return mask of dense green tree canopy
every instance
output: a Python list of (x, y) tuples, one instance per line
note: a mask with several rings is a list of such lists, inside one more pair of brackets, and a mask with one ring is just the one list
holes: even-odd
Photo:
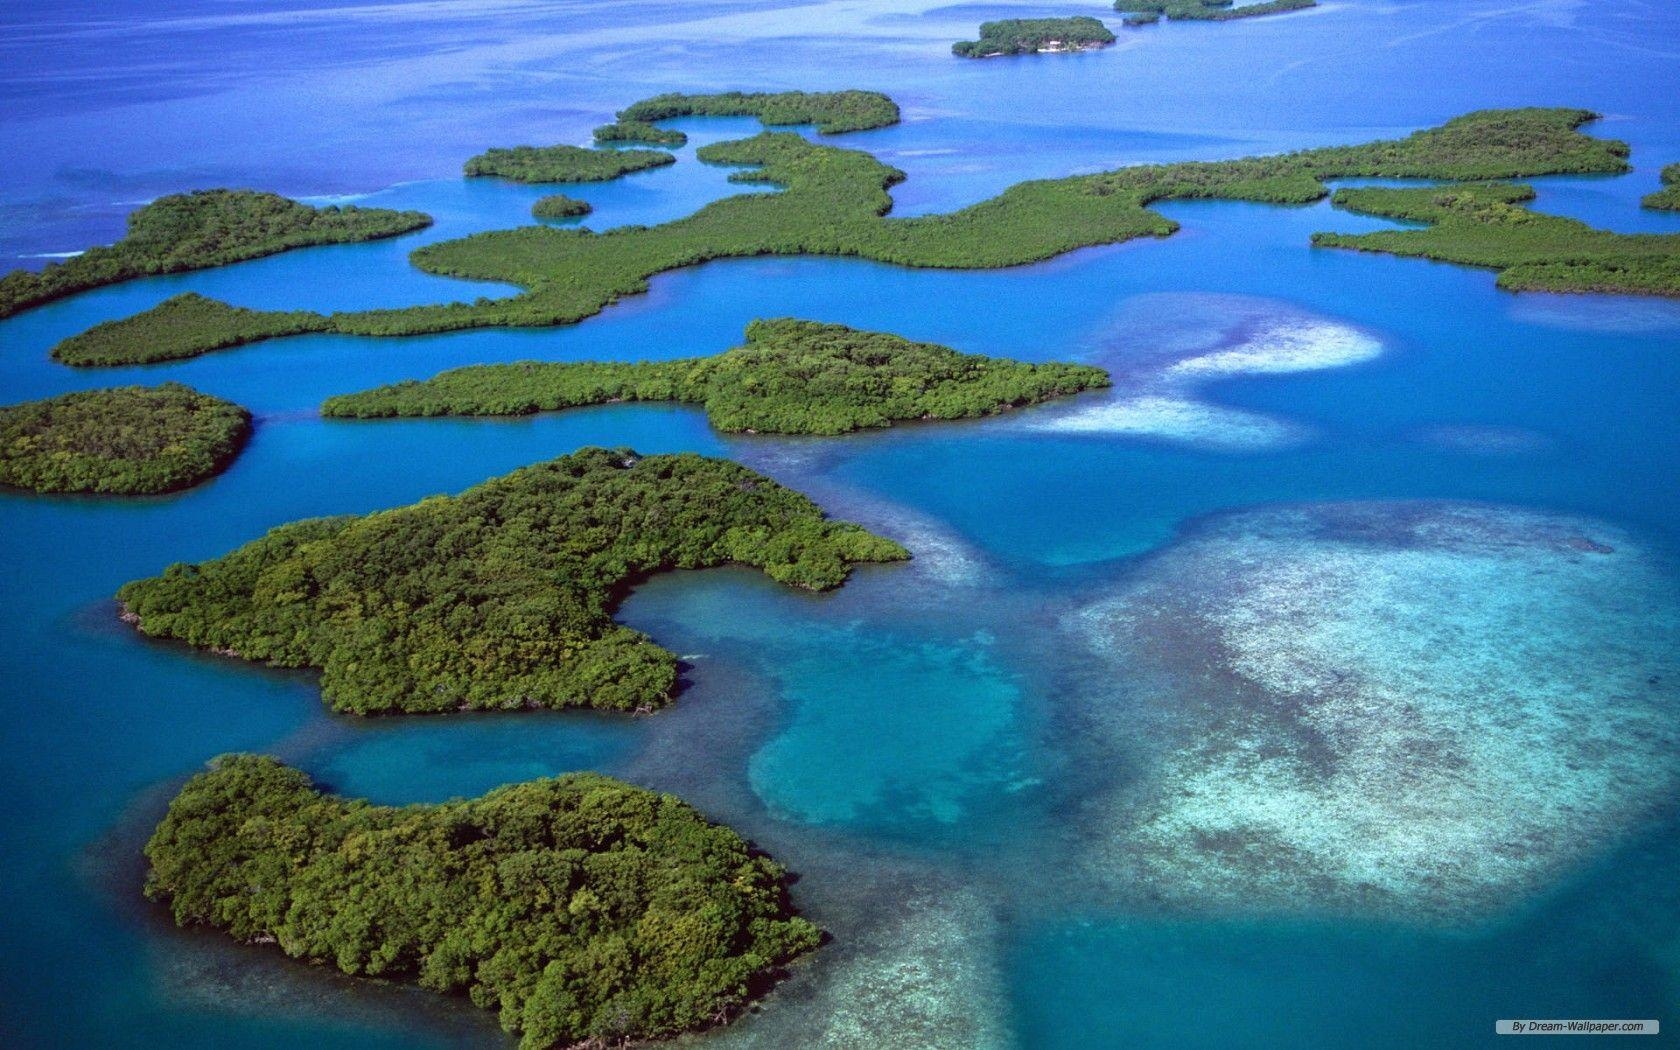
[(400, 807), (377, 806), (323, 794), (300, 772), (262, 755), (228, 755), (184, 785), (146, 846), (148, 897), (168, 904), (178, 924), (216, 926), (241, 941), (274, 942), (291, 957), (332, 965), (349, 974), (411, 980), (434, 992), (467, 994), (480, 1008), (497, 1010), (504, 1029), (521, 1034), (524, 1050), (675, 1035), (725, 1020), (766, 988), (777, 967), (818, 945), (818, 929), (792, 913), (784, 871), (726, 827), (714, 825), (680, 800), (587, 772), (511, 785), (474, 800)]
[(661, 128), (645, 121), (621, 120), (614, 123), (600, 126), (594, 129), (593, 136), (597, 143), (634, 142), (670, 147), (680, 147), (687, 143), (687, 135), (679, 130)]
[(642, 634), (613, 622), (612, 612), (628, 586), (654, 571), (738, 564), (756, 566), (781, 583), (818, 590), (841, 585), (855, 563), (904, 560), (906, 550), (853, 524), (828, 520), (813, 502), (742, 466), (692, 454), (641, 457), (630, 451), (591, 448), (491, 480), (454, 497), (433, 497), (412, 506), (365, 515), (289, 523), (215, 561), (174, 565), (158, 576), (129, 583), (117, 595), (143, 632), (282, 666), (321, 668), (323, 696), (338, 710), (363, 714), (488, 709), (587, 707), (628, 711), (662, 706), (676, 686), (676, 658)]
[(420, 212), (346, 207), (314, 208), (272, 193), (219, 189), (162, 197), (129, 215), (127, 236), (113, 245), (93, 248), (64, 262), (51, 264), (39, 273), (19, 270), (0, 278), (0, 318), (84, 290), (144, 276), (179, 272), (227, 264), (306, 246), (372, 240), (409, 232), (430, 225), (430, 217)]
[(69, 366), (90, 367), (154, 363), (194, 356), (219, 349), (279, 337), (332, 330), (329, 318), (309, 311), (261, 311), (230, 305), (189, 291), (166, 300), (155, 307), (131, 317), (101, 323), (52, 347), (51, 357)]
[(1019, 19), (991, 21), (980, 24), (979, 40), (958, 42), (952, 46), (953, 53), (962, 57), (980, 58), (1033, 53), (1047, 50), (1060, 51), (1076, 51), (1106, 46), (1114, 42), (1115, 36), (1098, 19), (1084, 16), (1063, 18)]
[(1644, 197), (1642, 203), (1644, 207), (1656, 209), (1680, 210), (1680, 162), (1663, 167), (1660, 175), (1664, 188)]
[(1117, 11), (1131, 13), (1126, 22), (1134, 26), (1156, 21), (1163, 15), (1173, 20), (1225, 21), (1262, 16), (1316, 7), (1318, 0), (1261, 0), (1236, 6), (1233, 0), (1115, 0), (1114, 7)]
[(591, 204), (562, 194), (552, 194), (540, 198), (532, 204), (532, 216), (541, 219), (562, 219), (579, 217), (589, 214), (592, 210)]
[(774, 93), (663, 94), (638, 102), (617, 113), (618, 121), (643, 123), (683, 116), (755, 116), (767, 127), (812, 124), (823, 135), (881, 128), (898, 123), (900, 115), (897, 105), (886, 95), (873, 91), (843, 90), (830, 92), (791, 91)]
[(754, 321), (747, 329), (745, 345), (713, 357), (637, 363), (519, 363), (473, 366), (446, 372), (426, 382), (407, 382), (328, 400), (324, 415), (363, 418), (453, 415), (511, 415), (617, 401), (675, 401), (701, 404), (720, 430), (833, 435), (905, 420), (974, 418), (1108, 384), (1107, 374), (1094, 367), (1055, 363), (1038, 365), (957, 352), (946, 347), (835, 325), (782, 319)]
[(1349, 210), (1430, 225), (1425, 229), (1379, 231), (1357, 235), (1315, 233), (1314, 245), (1382, 252), (1498, 269), (1498, 286), (1513, 290), (1680, 295), (1680, 234), (1624, 234), (1595, 229), (1573, 219), (1537, 213), (1523, 206), (1535, 197), (1532, 187), (1507, 182), (1402, 188), (1376, 187), (1338, 190), (1333, 203)]
[(239, 454), (251, 431), (250, 413), (238, 405), (203, 394), (175, 382), (155, 387), (131, 386), (71, 393), (53, 398), (0, 407), (0, 483), (39, 491), (117, 494), (155, 494), (191, 487), (222, 471)]
[[(596, 231), (537, 226), (493, 231), (423, 247), (411, 259), (429, 273), (518, 284), (527, 292), (507, 299), (336, 314), (319, 320), (326, 330), (359, 335), (408, 335), (493, 326), (524, 327), (575, 323), (626, 295), (644, 292), (651, 275), (715, 259), (776, 255), (850, 256), (915, 267), (994, 268), (1037, 262), (1082, 247), (1171, 234), (1178, 226), (1148, 206), (1162, 200), (1212, 198), (1294, 204), (1323, 198), (1327, 179), (1354, 177), (1489, 179), (1553, 173), (1616, 172), (1626, 170), (1626, 144), (1584, 136), (1577, 129), (1595, 115), (1572, 109), (1519, 109), (1476, 112), (1401, 139), (1238, 160), (1136, 166), (1105, 173), (1020, 183), (996, 197), (948, 214), (891, 219), (889, 188), (905, 176), (866, 153), (815, 144), (796, 134), (772, 133), (702, 147), (698, 156), (709, 162), (755, 167), (731, 176), (737, 182), (777, 184), (783, 192), (735, 196), (714, 202), (688, 217), (660, 225)], [(231, 344), (252, 321), (158, 333), (145, 314), (102, 328), (102, 359), (127, 342), (138, 359), (187, 356)], [(61, 356), (79, 356), (79, 335), (60, 345)]]
[(567, 145), (545, 147), (520, 146), (509, 148), (493, 148), (468, 160), (464, 167), (465, 175), (475, 177), (498, 177), (522, 183), (568, 183), (609, 181), (629, 173), (672, 164), (676, 159), (674, 155), (662, 151), (639, 149), (589, 149)]

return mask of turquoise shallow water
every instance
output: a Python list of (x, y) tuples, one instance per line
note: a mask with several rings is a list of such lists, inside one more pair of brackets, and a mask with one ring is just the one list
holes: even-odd
[[(1244, 622), (1241, 647), (1163, 602), (1155, 649), (1093, 647), (1070, 615), (1171, 576), (1175, 594), (1201, 593), (1195, 541), (1237, 512), (1344, 500), (1482, 501), (1568, 516), (1640, 556), (1620, 592), (1666, 623), (1680, 597), (1671, 565), (1680, 538), (1680, 305), (1606, 297), (1508, 296), (1490, 274), (1431, 263), (1311, 251), (1315, 229), (1360, 230), (1381, 225), (1325, 207), (1197, 203), (1163, 209), (1185, 227), (1166, 241), (1091, 250), (999, 273), (913, 272), (853, 260), (731, 260), (657, 277), (651, 289), (576, 327), (402, 339), (294, 338), (169, 366), (71, 371), (45, 357), (54, 340), (190, 288), (251, 306), (333, 308), (446, 300), (507, 290), (426, 276), (405, 266), (413, 246), (524, 220), (539, 189), (464, 182), (452, 176), (464, 157), (494, 143), (579, 140), (614, 107), (662, 89), (879, 87), (900, 98), (904, 125), (838, 141), (875, 151), (911, 175), (894, 193), (901, 212), (938, 211), (1018, 181), (1121, 164), (1353, 142), (1434, 122), (1478, 105), (1585, 104), (1609, 118), (1594, 129), (1634, 145), (1631, 175), (1541, 181), (1539, 207), (1621, 230), (1680, 232), (1680, 217), (1638, 211), (1658, 167), (1680, 158), (1680, 24), (1669, 5), (1341, 0), (1314, 13), (1236, 26), (1162, 26), (1102, 53), (1009, 63), (958, 63), (944, 53), (973, 24), (1012, 6), (435, 4), (160, 15), (145, 6), (30, 3), (0, 13), (0, 264), (110, 239), (133, 203), (160, 192), (231, 182), (430, 211), (434, 229), (386, 243), (310, 251), (102, 290), (0, 323), (0, 390), (7, 401), (126, 381), (181, 380), (252, 406), (259, 428), (247, 453), (221, 479), (166, 499), (92, 500), (0, 494), (0, 1044), (22, 1046), (500, 1045), (492, 1019), (427, 996), (332, 978), (214, 937), (172, 930), (136, 897), (136, 849), (170, 791), (212, 754), (274, 750), (340, 790), (394, 803), (478, 793), (501, 782), (589, 767), (678, 792), (749, 834), (802, 874), (795, 896), (836, 937), (756, 1018), (703, 1042), (775, 1046), (1480, 1046), (1500, 1016), (1680, 1017), (1680, 904), (1674, 894), (1676, 799), (1665, 754), (1635, 763), (1639, 813), (1582, 828), (1563, 865), (1508, 895), (1508, 906), (1443, 923), (1375, 898), (1363, 909), (1191, 907), (1125, 866), (1134, 831), (1097, 816), (1143, 806), (1168, 775), (1193, 777), (1185, 727), (1202, 727), (1211, 746), (1257, 682), (1225, 657), (1310, 638), (1345, 672), (1417, 637), (1312, 579)], [(731, 455), (903, 540), (919, 556), (821, 597), (738, 570), (665, 576), (639, 588), (622, 617), (685, 658), (679, 702), (636, 721), (570, 714), (357, 722), (329, 715), (309, 674), (275, 672), (143, 641), (115, 621), (109, 596), (122, 582), (176, 560), (215, 556), (266, 528), (307, 515), (370, 510), (458, 489), (586, 443)], [(755, 316), (841, 321), (1002, 355), (1092, 360), (1122, 380), (1106, 393), (978, 424), (903, 428), (829, 442), (715, 435), (688, 409), (619, 406), (517, 421), (328, 423), (312, 411), (326, 395), (488, 360), (663, 358), (731, 347)], [(1557, 667), (1518, 645), (1492, 653), (1478, 640), (1511, 637), (1514, 622), (1594, 642), (1581, 704), (1616, 704), (1617, 672), (1674, 659), (1672, 635), (1645, 629), (1602, 639), (1607, 598), (1542, 560), (1513, 606), (1442, 587), (1439, 644), (1526, 698), (1561, 680)], [(594, 203), (593, 225), (662, 221), (731, 191), (721, 170), (694, 163), (693, 146), (752, 129), (743, 121), (684, 121), (694, 140), (677, 166), (574, 192)], [(1380, 538), (1334, 585), (1379, 567), (1429, 622), (1430, 581), (1466, 578)], [(1309, 762), (1283, 780), (1250, 780), (1295, 793), (1321, 787)], [(1343, 609), (1342, 618), (1281, 621), (1264, 610)], [(1659, 708), (1648, 739), (1667, 739), (1680, 714)], [(1584, 791), (1591, 777), (1558, 776), (1553, 799)], [(1525, 812), (1524, 797), (1507, 791), (1489, 812)]]

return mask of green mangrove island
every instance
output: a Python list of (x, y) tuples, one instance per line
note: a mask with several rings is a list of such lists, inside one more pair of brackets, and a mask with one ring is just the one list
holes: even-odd
[(154, 387), (130, 386), (71, 393), (48, 399), (0, 407), (0, 484), (46, 493), (157, 494), (189, 488), (221, 472), (237, 457), (251, 433), (251, 416), (242, 406), (201, 393), (177, 382)]
[[(1040, 261), (1080, 248), (1173, 233), (1178, 225), (1148, 207), (1163, 200), (1226, 199), (1301, 205), (1327, 196), (1326, 179), (1356, 177), (1481, 180), (1544, 174), (1621, 172), (1628, 169), (1625, 143), (1593, 138), (1578, 131), (1596, 115), (1582, 109), (1482, 110), (1396, 140), (1238, 160), (1141, 165), (1104, 173), (1018, 183), (998, 196), (952, 213), (894, 219), (888, 190), (905, 175), (866, 153), (813, 143), (794, 133), (772, 133), (701, 147), (699, 157), (707, 162), (742, 166), (733, 181), (781, 186), (781, 192), (739, 195), (714, 202), (685, 218), (656, 226), (594, 230), (537, 226), (487, 232), (419, 248), (410, 258), (424, 272), (520, 285), (526, 292), (506, 299), (319, 315), (274, 317), (274, 328), (375, 336), (414, 335), (492, 326), (529, 327), (576, 323), (624, 296), (645, 292), (655, 274), (716, 259), (776, 255), (851, 256), (904, 266), (964, 269), (998, 268)], [(60, 360), (138, 361), (177, 358), (267, 337), (265, 317), (227, 307), (216, 313), (195, 306), (193, 323), (162, 325), (151, 314), (171, 307), (168, 302), (153, 311), (99, 326), (54, 348)]]
[(146, 896), (167, 905), (179, 926), (213, 926), (246, 943), (274, 943), (290, 957), (335, 966), (346, 974), (410, 981), (436, 993), (465, 994), (531, 1050), (573, 1045), (614, 1046), (705, 1028), (726, 1021), (769, 988), (784, 963), (819, 946), (821, 931), (793, 912), (783, 868), (680, 800), (595, 774), (579, 773), (505, 786), (476, 799), (389, 808), (325, 794), (303, 773), (265, 755), (222, 755), (181, 789), (147, 844)]
[(1680, 234), (1624, 234), (1595, 229), (1577, 220), (1538, 213), (1523, 206), (1535, 197), (1532, 186), (1495, 182), (1434, 187), (1396, 188), (1379, 187), (1339, 189), (1332, 200), (1337, 206), (1365, 214), (1429, 225), (1425, 229), (1385, 230), (1356, 235), (1318, 233), (1311, 238), (1314, 246), (1346, 248), (1424, 258), (1498, 270), (1497, 285), (1512, 291), (1582, 292), (1680, 295)]
[(687, 135), (679, 130), (661, 128), (645, 121), (621, 120), (617, 122), (596, 127), (593, 132), (593, 138), (598, 143), (614, 143), (623, 142), (642, 143), (670, 147), (679, 147), (687, 144)]
[(824, 92), (789, 91), (776, 93), (763, 93), (663, 94), (637, 102), (616, 114), (618, 121), (645, 124), (660, 120), (688, 116), (753, 116), (767, 127), (813, 124), (819, 133), (832, 134), (875, 129), (897, 124), (901, 116), (897, 105), (891, 98), (878, 92), (855, 90)]
[(497, 177), (517, 182), (535, 184), (609, 181), (630, 173), (673, 164), (677, 157), (664, 151), (639, 149), (590, 149), (568, 145), (545, 147), (520, 146), (509, 148), (493, 148), (468, 160), (464, 166), (464, 173), (470, 177)]
[(534, 217), (541, 219), (563, 219), (579, 217), (589, 214), (593, 207), (587, 202), (561, 194), (553, 194), (541, 197), (533, 203), (531, 211)]
[(905, 549), (854, 524), (828, 520), (812, 501), (743, 466), (693, 454), (642, 456), (626, 449), (589, 448), (479, 484), (457, 496), (437, 496), (402, 509), (289, 523), (215, 561), (171, 566), (159, 576), (127, 583), (118, 593), (126, 618), (146, 634), (276, 666), (319, 668), (323, 696), (336, 710), (360, 714), (493, 709), (589, 707), (623, 711), (652, 710), (669, 702), (677, 682), (677, 658), (641, 633), (613, 622), (612, 611), (631, 585), (653, 572), (737, 564), (758, 567), (779, 582), (816, 591), (840, 586), (856, 563), (906, 560)]
[(162, 197), (129, 214), (125, 238), (111, 245), (95, 247), (62, 262), (50, 264), (38, 272), (16, 270), (0, 278), (0, 319), (74, 293), (136, 278), (208, 268), (310, 246), (382, 239), (424, 228), (433, 220), (421, 212), (351, 207), (315, 208), (272, 193), (244, 190), (215, 189)]
[(624, 401), (672, 401), (702, 405), (714, 427), (727, 432), (834, 435), (906, 421), (972, 419), (1110, 384), (1100, 368), (1059, 363), (1033, 364), (963, 353), (935, 344), (911, 342), (898, 336), (792, 319), (756, 320), (746, 330), (746, 344), (715, 356), (639, 363), (589, 362), (567, 363), (526, 362), (461, 367), (424, 382), (411, 381), (328, 400), (321, 410), (326, 416), (368, 418), (456, 415), (502, 416)]
[(1201, 21), (1227, 21), (1302, 10), (1317, 6), (1317, 0), (1265, 0), (1236, 6), (1233, 0), (1115, 0), (1114, 10), (1128, 14), (1125, 23), (1132, 26), (1152, 24), (1164, 17), (1174, 20)]
[(979, 40), (958, 42), (952, 45), (952, 53), (960, 57), (981, 58), (1048, 52), (1070, 52), (1094, 49), (1111, 45), (1117, 38), (1100, 21), (1091, 17), (1079, 16), (1062, 18), (1022, 19), (991, 21), (980, 24)]
[(1642, 205), (1647, 208), (1670, 210), (1680, 210), (1680, 163), (1666, 165), (1661, 171), (1660, 176), (1664, 188), (1642, 198)]

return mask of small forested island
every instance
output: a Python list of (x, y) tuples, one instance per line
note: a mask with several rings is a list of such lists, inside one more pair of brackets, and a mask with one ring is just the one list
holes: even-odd
[(350, 207), (315, 208), (272, 193), (244, 190), (215, 189), (162, 197), (128, 215), (126, 236), (115, 244), (91, 248), (79, 255), (36, 272), (16, 270), (0, 278), (0, 319), (77, 292), (141, 277), (213, 267), (315, 245), (365, 241), (395, 236), (429, 226), (432, 218), (420, 212)]
[(679, 130), (661, 128), (644, 121), (620, 120), (616, 122), (596, 127), (593, 132), (593, 138), (599, 143), (633, 142), (679, 148), (687, 143), (687, 135)]
[(593, 207), (587, 202), (561, 194), (553, 194), (541, 197), (533, 203), (531, 211), (534, 217), (541, 219), (563, 219), (580, 217), (589, 214)]
[(1111, 45), (1117, 39), (1100, 21), (1091, 17), (1079, 16), (1063, 18), (1015, 19), (984, 22), (980, 27), (978, 40), (958, 42), (952, 45), (952, 52), (960, 57), (979, 58), (1050, 52), (1071, 52), (1101, 48)]
[[(413, 335), (494, 326), (529, 327), (575, 323), (627, 295), (645, 292), (652, 275), (716, 259), (776, 255), (848, 256), (913, 267), (977, 269), (1025, 265), (1080, 248), (1174, 233), (1178, 225), (1148, 207), (1157, 201), (1181, 199), (1226, 199), (1300, 205), (1327, 196), (1325, 180), (1351, 177), (1483, 180), (1547, 174), (1625, 172), (1627, 144), (1588, 136), (1578, 130), (1597, 115), (1581, 109), (1482, 110), (1400, 139), (1237, 160), (1141, 165), (1103, 173), (1020, 183), (991, 199), (948, 214), (891, 219), (889, 189), (905, 175), (864, 152), (816, 144), (795, 133), (771, 133), (701, 147), (697, 156), (708, 163), (753, 166), (730, 176), (735, 182), (779, 185), (783, 192), (739, 195), (713, 202), (686, 218), (655, 226), (614, 228), (605, 232), (537, 225), (481, 233), (420, 248), (410, 258), (422, 271), (456, 277), (519, 284), (525, 293), (502, 299), (312, 316), (314, 328), (290, 315), (275, 318), (275, 327), (371, 336)], [(94, 334), (100, 361), (175, 359), (261, 338), (262, 318), (227, 308), (219, 318), (195, 309), (194, 325), (161, 326), (149, 311), (72, 337), (53, 351), (64, 361), (91, 356), (82, 343)]]
[(1316, 233), (1313, 245), (1389, 253), (1497, 269), (1499, 287), (1515, 291), (1586, 292), (1680, 295), (1680, 234), (1624, 234), (1596, 229), (1574, 219), (1537, 213), (1523, 206), (1536, 196), (1531, 186), (1496, 182), (1445, 186), (1400, 188), (1374, 187), (1337, 190), (1332, 203), (1351, 211), (1429, 225), (1426, 229), (1384, 230), (1355, 235)]
[(650, 123), (659, 120), (685, 116), (754, 116), (767, 127), (812, 124), (821, 134), (833, 134), (881, 128), (898, 123), (900, 116), (898, 106), (886, 95), (873, 91), (844, 90), (829, 92), (793, 91), (770, 93), (664, 94), (637, 102), (616, 114), (620, 122)]
[(70, 393), (53, 398), (0, 407), (0, 484), (46, 493), (157, 494), (189, 488), (221, 472), (236, 458), (251, 434), (251, 416), (243, 407), (174, 382), (155, 387), (131, 386)]
[(472, 800), (389, 808), (325, 794), (300, 772), (268, 756), (224, 755), (182, 787), (147, 844), (146, 896), (167, 905), (179, 926), (215, 926), (243, 943), (275, 943), (286, 955), (361, 976), (410, 981), (436, 993), (465, 994), (479, 1008), (497, 1010), (502, 1028), (519, 1036), (522, 1050), (578, 1045), (613, 1046), (710, 1027), (731, 1018), (768, 989), (782, 965), (818, 946), (822, 934), (789, 903), (786, 872), (727, 827), (714, 824), (680, 800), (587, 772), (509, 785)]
[(894, 335), (793, 319), (755, 320), (746, 330), (746, 344), (712, 357), (630, 363), (596, 362), (483, 365), (451, 370), (423, 383), (411, 381), (328, 400), (321, 410), (325, 416), (371, 418), (455, 415), (503, 416), (622, 401), (674, 401), (703, 405), (714, 428), (730, 432), (836, 435), (906, 420), (950, 420), (976, 418), (1110, 384), (1107, 374), (1099, 368), (1060, 363), (1034, 364), (961, 353), (940, 345), (913, 342)]
[(331, 319), (310, 311), (260, 311), (231, 305), (189, 291), (166, 300), (155, 307), (126, 319), (104, 322), (54, 345), (50, 353), (53, 359), (70, 366), (89, 367), (158, 363), (272, 338), (333, 330)]
[(1647, 208), (1669, 210), (1680, 210), (1680, 163), (1666, 165), (1661, 171), (1660, 178), (1665, 188), (1645, 196), (1642, 200), (1642, 205)]
[(1223, 21), (1257, 17), (1317, 7), (1317, 0), (1265, 0), (1236, 6), (1233, 0), (1115, 0), (1114, 10), (1127, 14), (1126, 25), (1137, 26), (1154, 23), (1164, 16), (1172, 20)]
[(215, 561), (171, 566), (161, 575), (128, 583), (118, 593), (126, 618), (146, 634), (277, 666), (319, 668), (323, 695), (336, 710), (360, 714), (495, 709), (590, 707), (622, 711), (651, 710), (669, 702), (677, 681), (677, 658), (641, 633), (614, 623), (611, 613), (630, 586), (653, 572), (737, 564), (758, 567), (779, 582), (816, 591), (839, 586), (857, 563), (906, 560), (905, 548), (850, 523), (827, 520), (812, 501), (743, 466), (693, 454), (641, 456), (627, 449), (589, 448), (488, 481), (453, 497), (439, 496), (396, 510), (289, 523)]
[(509, 148), (493, 148), (468, 160), (463, 169), (468, 177), (497, 177), (517, 182), (535, 184), (609, 181), (630, 173), (673, 164), (677, 157), (664, 151), (639, 149), (589, 149), (567, 145), (545, 147), (520, 146)]

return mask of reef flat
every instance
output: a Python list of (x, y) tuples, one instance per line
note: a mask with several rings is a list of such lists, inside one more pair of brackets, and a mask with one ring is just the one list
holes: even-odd
[(428, 227), (432, 218), (420, 212), (344, 207), (314, 208), (270, 192), (218, 189), (162, 197), (129, 214), (126, 237), (112, 245), (96, 247), (37, 272), (16, 270), (0, 278), (0, 319), (71, 294), (140, 277), (202, 269), (265, 256), (307, 246), (376, 240)]
[(1587, 292), (1680, 296), (1680, 234), (1624, 234), (1595, 229), (1575, 219), (1537, 213), (1523, 206), (1536, 196), (1531, 186), (1507, 183), (1408, 188), (1375, 187), (1337, 190), (1332, 202), (1351, 211), (1429, 225), (1426, 229), (1386, 230), (1356, 235), (1316, 233), (1311, 240), (1315, 246), (1347, 248), (1498, 269), (1497, 286), (1514, 291)]
[(221, 472), (239, 455), (251, 432), (251, 416), (242, 406), (201, 393), (177, 382), (153, 387), (131, 386), (70, 393), (53, 398), (0, 407), (0, 483), (41, 492), (69, 492), (131, 495), (164, 493), (191, 487)]
[(702, 405), (714, 428), (728, 432), (836, 435), (906, 420), (955, 420), (981, 417), (1109, 384), (1101, 369), (1069, 364), (1032, 364), (968, 354), (887, 334), (790, 319), (754, 321), (746, 330), (746, 344), (712, 357), (633, 363), (562, 363), (520, 362), (455, 369), (423, 382), (411, 381), (327, 400), (321, 412), (328, 417), (378, 418), (452, 415), (503, 416), (622, 401), (672, 401)]
[(1093, 800), (1084, 816), (1084, 871), (1122, 895), (1135, 893), (1188, 912), (1351, 916), (1452, 924), (1475, 922), (1519, 906), (1660, 812), (1680, 784), (1680, 613), (1671, 565), (1613, 526), (1560, 515), (1472, 504), (1373, 502), (1241, 512), (1215, 519), (1149, 560), (1125, 587), (1070, 617), (1068, 626), (1146, 685), (1150, 716), (1094, 702), (1084, 729), (1100, 747), (1129, 747), (1148, 775)]
[(625, 711), (656, 709), (669, 701), (677, 683), (677, 658), (641, 633), (614, 623), (611, 613), (629, 586), (654, 571), (739, 564), (757, 567), (781, 583), (819, 591), (840, 585), (856, 563), (905, 560), (905, 549), (850, 523), (830, 521), (807, 499), (740, 465), (690, 454), (640, 457), (629, 450), (587, 449), (480, 484), (463, 493), (364, 516), (315, 519), (287, 524), (217, 560), (171, 566), (161, 575), (128, 583), (117, 596), (143, 633), (274, 665), (320, 668), (322, 695), (337, 710), (361, 714), (462, 710), (585, 707)]
[[(1218, 198), (1278, 203), (1306, 203), (1328, 195), (1325, 179), (1352, 177), (1490, 179), (1549, 173), (1623, 172), (1628, 146), (1583, 135), (1577, 129), (1596, 115), (1575, 109), (1482, 110), (1400, 139), (1242, 160), (1138, 166), (1094, 175), (1021, 183), (990, 200), (949, 214), (892, 219), (889, 189), (905, 175), (862, 152), (814, 144), (793, 133), (771, 133), (702, 147), (698, 156), (708, 162), (753, 167), (730, 176), (736, 182), (778, 185), (783, 192), (726, 197), (683, 219), (656, 226), (595, 231), (534, 226), (488, 232), (420, 248), (410, 258), (429, 274), (513, 283), (528, 290), (508, 299), (319, 315), (319, 330), (366, 336), (412, 335), (495, 326), (529, 327), (576, 323), (624, 296), (645, 292), (652, 275), (716, 259), (774, 255), (859, 257), (903, 266), (960, 269), (1000, 268), (1040, 261), (1083, 247), (1172, 234), (1178, 225), (1147, 207), (1161, 200)], [(100, 326), (98, 340), (107, 361), (127, 342), (137, 360), (185, 357), (241, 343), (257, 322), (241, 315), (237, 324), (208, 323), (160, 333), (144, 313)], [(63, 359), (84, 355), (74, 335), (53, 351)], [(151, 341), (133, 340), (128, 326), (151, 333)]]
[(536, 184), (610, 181), (630, 173), (673, 164), (676, 160), (675, 155), (657, 150), (633, 149), (595, 150), (567, 145), (540, 147), (523, 145), (509, 148), (493, 148), (468, 160), (464, 166), (464, 174), (470, 177), (497, 177), (516, 182)]
[(269, 757), (229, 754), (185, 784), (147, 844), (147, 896), (167, 904), (177, 924), (216, 926), (240, 941), (277, 944), (287, 955), (362, 976), (414, 981), (434, 993), (465, 993), (478, 1008), (494, 1009), (525, 1050), (665, 1037), (725, 1022), (768, 988), (778, 967), (819, 945), (820, 932), (792, 911), (784, 869), (680, 800), (586, 772), (510, 785), (473, 800), (400, 807), (375, 806), (322, 793), (305, 775)]
[(1065, 53), (1102, 48), (1111, 45), (1116, 37), (1097, 19), (1085, 16), (1063, 18), (992, 20), (981, 24), (977, 41), (959, 41), (952, 45), (952, 53), (960, 57), (982, 58), (1039, 53)]

